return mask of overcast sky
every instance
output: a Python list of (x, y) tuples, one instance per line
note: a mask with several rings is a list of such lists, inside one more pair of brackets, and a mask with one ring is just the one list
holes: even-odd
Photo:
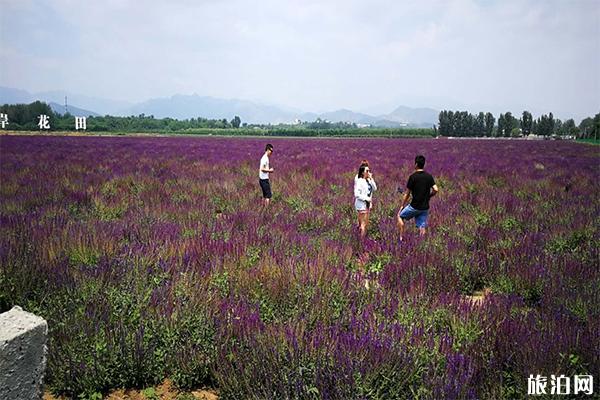
[(553, 112), (559, 116), (580, 118), (600, 112), (600, 0), (550, 1), (448, 1), (350, 0), (328, 1), (237, 0), (171, 1), (0, 0), (0, 85), (32, 91), (60, 90), (112, 99), (139, 101), (181, 93), (253, 100), (311, 111), (321, 111), (348, 108), (359, 111), (390, 112), (396, 105), (462, 108), (473, 111)]

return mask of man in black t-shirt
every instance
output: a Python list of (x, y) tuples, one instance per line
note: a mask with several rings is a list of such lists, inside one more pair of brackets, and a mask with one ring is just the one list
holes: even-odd
[[(429, 208), (429, 200), (438, 193), (438, 188), (433, 177), (428, 173), (423, 170), (425, 163), (425, 157), (419, 154), (415, 159), (415, 171), (409, 178), (407, 184), (407, 190), (404, 195), (401, 210), (398, 214), (397, 219), (397, 223), (400, 234), (400, 240), (402, 240), (404, 229), (405, 221), (415, 218), (415, 222), (421, 236), (425, 235)], [(412, 193), (412, 201), (408, 204), (411, 195)]]

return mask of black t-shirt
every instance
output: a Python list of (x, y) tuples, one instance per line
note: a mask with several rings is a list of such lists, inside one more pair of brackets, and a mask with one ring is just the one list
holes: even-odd
[(407, 183), (407, 188), (411, 190), (412, 194), (412, 200), (410, 204), (414, 209), (421, 210), (425, 210), (429, 209), (430, 190), (435, 184), (434, 178), (428, 173), (424, 171), (417, 171), (410, 176)]

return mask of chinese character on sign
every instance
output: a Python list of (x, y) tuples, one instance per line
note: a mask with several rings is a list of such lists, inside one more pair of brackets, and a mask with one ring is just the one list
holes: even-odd
[(83, 129), (81, 130), (86, 130), (86, 117), (75, 117), (75, 128), (76, 130)]
[(528, 379), (528, 395), (539, 395), (546, 394), (547, 378), (538, 374), (534, 377), (531, 373)]
[(576, 375), (574, 378), (574, 394), (576, 395), (582, 393), (588, 395), (593, 394), (593, 375)]
[(556, 376), (551, 374), (551, 394), (566, 395), (570, 394), (570, 378), (564, 375)]
[(8, 115), (3, 113), (0, 113), (0, 120), (1, 128), (4, 129), (5, 129), (6, 125), (8, 125)]
[(50, 129), (49, 121), (49, 117), (46, 115), (41, 115), (38, 117), (39, 119), (38, 125), (40, 129)]

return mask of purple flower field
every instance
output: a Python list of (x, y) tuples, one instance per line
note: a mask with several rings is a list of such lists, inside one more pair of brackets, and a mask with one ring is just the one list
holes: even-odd
[[(60, 395), (88, 397), (120, 387), (148, 387), (169, 378), (181, 388), (217, 387), (222, 399), (509, 399), (526, 397), (528, 375), (591, 375), (600, 383), (600, 147), (559, 141), (358, 139), (302, 139), (119, 137), (40, 137), (0, 136), (0, 313), (16, 304), (49, 320), (47, 388)], [(394, 220), (402, 199), (397, 187), (404, 187), (419, 152), (427, 157), (426, 169), (435, 177), (441, 193), (432, 199), (428, 235), (421, 240), (411, 222), (401, 244)], [(378, 186), (365, 246), (359, 244), (352, 192), (353, 178), (363, 157), (369, 160)], [(257, 165), (267, 142), (274, 143), (272, 185), (274, 196), (267, 212), (262, 209)], [(479, 302), (470, 296), (483, 292), (489, 293)]]

